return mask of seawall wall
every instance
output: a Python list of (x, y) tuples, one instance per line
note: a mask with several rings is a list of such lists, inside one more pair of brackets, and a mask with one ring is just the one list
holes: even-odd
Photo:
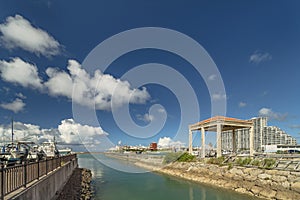
[(46, 200), (50, 200), (54, 198), (57, 193), (65, 184), (66, 183), (73, 172), (74, 169), (78, 167), (78, 165), (77, 158), (75, 158), (54, 171), (53, 171), (30, 186), (21, 192), (10, 198), (10, 199), (23, 200), (29, 200), (27, 199), (35, 200), (39, 200), (41, 199)]
[(291, 199), (296, 200), (300, 199), (300, 172), (296, 172), (279, 170), (272, 170), (234, 166), (231, 169), (227, 166), (221, 166), (210, 164), (206, 164), (194, 162), (175, 162), (157, 170), (158, 172), (198, 182), (212, 185), (232, 190), (242, 193), (256, 196), (267, 199), (280, 199), (284, 200)]

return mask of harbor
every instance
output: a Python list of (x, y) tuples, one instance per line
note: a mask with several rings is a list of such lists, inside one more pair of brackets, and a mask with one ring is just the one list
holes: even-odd
[[(56, 196), (62, 189), (71, 176), (78, 167), (77, 154), (73, 153), (70, 148), (61, 149), (57, 147), (57, 143), (54, 136), (54, 141), (51, 140), (38, 144), (31, 141), (24, 141), (14, 140), (14, 129), (13, 122), (12, 120), (11, 131), (11, 141), (0, 141), (2, 142), (0, 157), (0, 200), (13, 199), (47, 199), (58, 198)], [(49, 183), (53, 186), (49, 188)]]
[(202, 200), (300, 200), (300, 112), (299, 108), (300, 62), (300, 1), (222, 0), (209, 1), (201, 0), (182, 1), (178, 0), (151, 1), (147, 0), (79, 1), (33, 0), (29, 1), (11, 0), (0, 2), (0, 200)]

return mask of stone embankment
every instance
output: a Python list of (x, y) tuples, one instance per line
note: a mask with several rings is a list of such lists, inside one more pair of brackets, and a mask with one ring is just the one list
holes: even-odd
[(267, 199), (280, 199), (285, 200), (289, 199), (296, 200), (300, 200), (300, 172), (285, 171), (279, 170), (271, 170), (255, 168), (241, 167), (233, 166), (235, 167), (222, 166), (192, 162), (174, 162), (162, 168), (157, 169), (158, 172), (202, 183), (208, 184), (228, 189), (234, 190), (234, 191)]
[(90, 170), (89, 169), (81, 168), (76, 168), (70, 178), (61, 191), (57, 199), (58, 200), (66, 200), (75, 199), (88, 200), (92, 198), (92, 194), (91, 185), (92, 174)]

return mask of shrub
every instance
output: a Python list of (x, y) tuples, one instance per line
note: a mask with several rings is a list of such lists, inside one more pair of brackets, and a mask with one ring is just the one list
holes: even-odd
[(261, 161), (254, 159), (256, 160), (253, 160), (251, 164), (254, 166), (259, 166), (261, 163)]
[(247, 159), (246, 157), (243, 161), (243, 167), (245, 165), (249, 165), (251, 162), (252, 160), (249, 156)]
[(252, 159), (249, 157), (247, 158), (243, 158), (245, 159), (239, 158), (234, 162), (238, 165), (241, 166), (249, 165), (251, 163)]
[(214, 164), (221, 165), (225, 159), (224, 157), (220, 157), (216, 158), (211, 158), (206, 162), (209, 164)]
[(235, 160), (235, 163), (240, 166), (244, 165), (243, 164), (243, 162), (242, 158), (239, 158)]
[(271, 169), (275, 163), (276, 162), (275, 159), (270, 159), (266, 158), (265, 160), (264, 158), (264, 163), (263, 167), (267, 169)]
[(231, 163), (229, 163), (228, 167), (228, 171), (229, 170), (233, 168), (233, 164)]
[(170, 152), (172, 153), (168, 153), (165, 155), (163, 163), (167, 164), (175, 161), (182, 155), (182, 152)]
[(189, 162), (197, 160), (196, 159), (196, 157), (195, 156), (185, 152), (185, 153), (182, 154), (177, 160), (180, 162)]

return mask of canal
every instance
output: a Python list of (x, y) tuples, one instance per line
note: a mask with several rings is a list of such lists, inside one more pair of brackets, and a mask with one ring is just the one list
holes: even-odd
[[(91, 169), (93, 176), (92, 186), (94, 191), (94, 199), (109, 200), (118, 200), (122, 199), (139, 200), (166, 200), (170, 199), (177, 200), (224, 200), (259, 199), (257, 198), (240, 194), (227, 190), (187, 181), (180, 179), (156, 173), (128, 173), (116, 170), (106, 166), (98, 160), (101, 160), (108, 164), (111, 158), (106, 158), (103, 154), (82, 154), (78, 156), (80, 167)], [(119, 166), (123, 166), (126, 171), (132, 170), (141, 172), (142, 170), (125, 161), (114, 161), (112, 162), (118, 162)]]

